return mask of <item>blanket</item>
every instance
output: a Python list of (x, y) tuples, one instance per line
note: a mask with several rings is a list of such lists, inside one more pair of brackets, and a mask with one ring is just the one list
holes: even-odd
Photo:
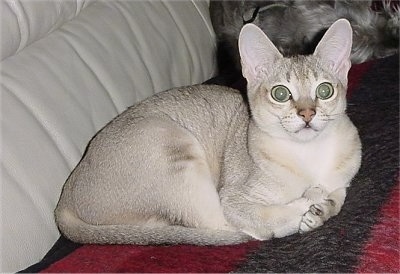
[[(199, 246), (185, 245), (163, 246), (107, 245), (84, 245), (73, 243), (62, 237), (57, 242), (42, 261), (20, 272), (177, 272), (347, 272), (400, 272), (399, 191), (399, 55), (353, 66), (349, 73), (348, 108), (347, 112), (359, 131), (363, 148), (361, 168), (349, 187), (345, 203), (340, 213), (315, 230), (304, 234), (295, 234), (287, 237), (265, 241), (253, 241), (237, 245), (225, 246)], [(222, 75), (207, 82), (226, 85), (245, 90), (245, 81), (238, 75)]]

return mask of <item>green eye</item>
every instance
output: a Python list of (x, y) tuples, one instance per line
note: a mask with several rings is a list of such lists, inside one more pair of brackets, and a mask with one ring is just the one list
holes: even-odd
[(322, 100), (325, 100), (330, 98), (334, 94), (334, 90), (333, 86), (329, 83), (325, 82), (327, 83), (322, 83), (317, 87), (316, 92), (316, 97)]
[(271, 91), (272, 98), (276, 101), (282, 103), (287, 101), (291, 98), (291, 94), (288, 88), (284, 86), (280, 85), (273, 87)]

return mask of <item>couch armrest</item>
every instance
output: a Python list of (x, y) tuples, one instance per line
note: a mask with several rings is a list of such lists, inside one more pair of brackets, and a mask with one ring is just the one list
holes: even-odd
[(1, 166), (2, 176), (2, 194), (1, 209), (2, 215), (1, 272), (13, 272), (22, 269), (42, 258), (59, 236), (52, 214), (59, 197), (62, 186), (68, 175), (80, 159), (89, 140), (100, 128), (130, 105), (155, 93), (172, 87), (199, 83), (213, 76), (216, 71), (215, 51), (216, 44), (208, 13), (208, 1), (85, 1), (79, 0), (13, 1), (2, 1), (1, 78), (1, 118), (2, 140)]

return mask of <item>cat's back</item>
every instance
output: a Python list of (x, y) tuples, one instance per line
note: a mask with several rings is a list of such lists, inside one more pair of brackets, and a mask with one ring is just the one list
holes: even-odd
[(213, 85), (195, 85), (186, 87), (177, 88), (158, 93), (137, 104), (132, 106), (118, 116), (99, 132), (94, 139), (103, 139), (104, 136), (110, 141), (118, 142), (122, 138), (128, 138), (138, 129), (137, 125), (149, 123), (150, 128), (152, 121), (160, 121), (171, 122), (187, 130), (197, 138), (201, 142), (207, 143), (210, 138), (218, 139), (229, 130), (232, 125), (232, 121), (241, 121), (242, 124), (247, 122), (249, 118), (248, 107), (239, 91), (228, 87)]
[(192, 86), (177, 88), (158, 93), (134, 106), (129, 108), (112, 122), (118, 127), (121, 127), (120, 123), (130, 124), (141, 119), (154, 118), (166, 119), (171, 120), (184, 127), (193, 129), (194, 130), (199, 127), (209, 126), (220, 127), (231, 119), (236, 115), (247, 115), (247, 107), (239, 91), (228, 87), (213, 85), (196, 85)]
[(144, 111), (149, 115), (159, 114), (163, 113), (171, 117), (172, 119), (177, 120), (184, 115), (188, 117), (192, 114), (201, 117), (218, 114), (224, 114), (231, 115), (237, 111), (238, 107), (243, 104), (242, 96), (238, 90), (222, 86), (214, 85), (195, 85), (192, 86), (177, 88), (169, 90), (156, 94), (133, 108), (137, 108), (132, 113), (139, 111)]
[(161, 164), (163, 158), (165, 167), (171, 159), (180, 159), (184, 161), (192, 159), (201, 159), (208, 162), (216, 182), (219, 176), (220, 168), (225, 146), (234, 139), (244, 139), (249, 119), (248, 107), (239, 91), (225, 87), (213, 85), (197, 85), (174, 89), (159, 93), (129, 108), (118, 116), (100, 131), (90, 142), (82, 166), (83, 173), (88, 171), (84, 164), (91, 165), (93, 170), (104, 167), (102, 163), (118, 162), (120, 167), (124, 161), (130, 163), (128, 169), (143, 170), (150, 166)]

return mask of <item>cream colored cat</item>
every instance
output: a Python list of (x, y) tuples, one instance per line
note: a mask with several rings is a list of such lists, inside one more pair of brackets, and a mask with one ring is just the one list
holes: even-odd
[(243, 72), (248, 82), (248, 104), (244, 101), (238, 91), (224, 87), (200, 85), (170, 90), (156, 95), (126, 110), (98, 133), (90, 143), (84, 156), (66, 182), (55, 212), (56, 220), (60, 230), (68, 239), (83, 243), (120, 244), (170, 244), (187, 243), (203, 245), (217, 245), (237, 243), (253, 239), (265, 240), (314, 229), (339, 212), (344, 202), (347, 188), (360, 166), (361, 146), (357, 131), (345, 113), (346, 103), (347, 74), (350, 67), (352, 32), (349, 22), (343, 19), (334, 23), (324, 36), (312, 56), (284, 58), (260, 29), (248, 23), (241, 31), (239, 43)]

